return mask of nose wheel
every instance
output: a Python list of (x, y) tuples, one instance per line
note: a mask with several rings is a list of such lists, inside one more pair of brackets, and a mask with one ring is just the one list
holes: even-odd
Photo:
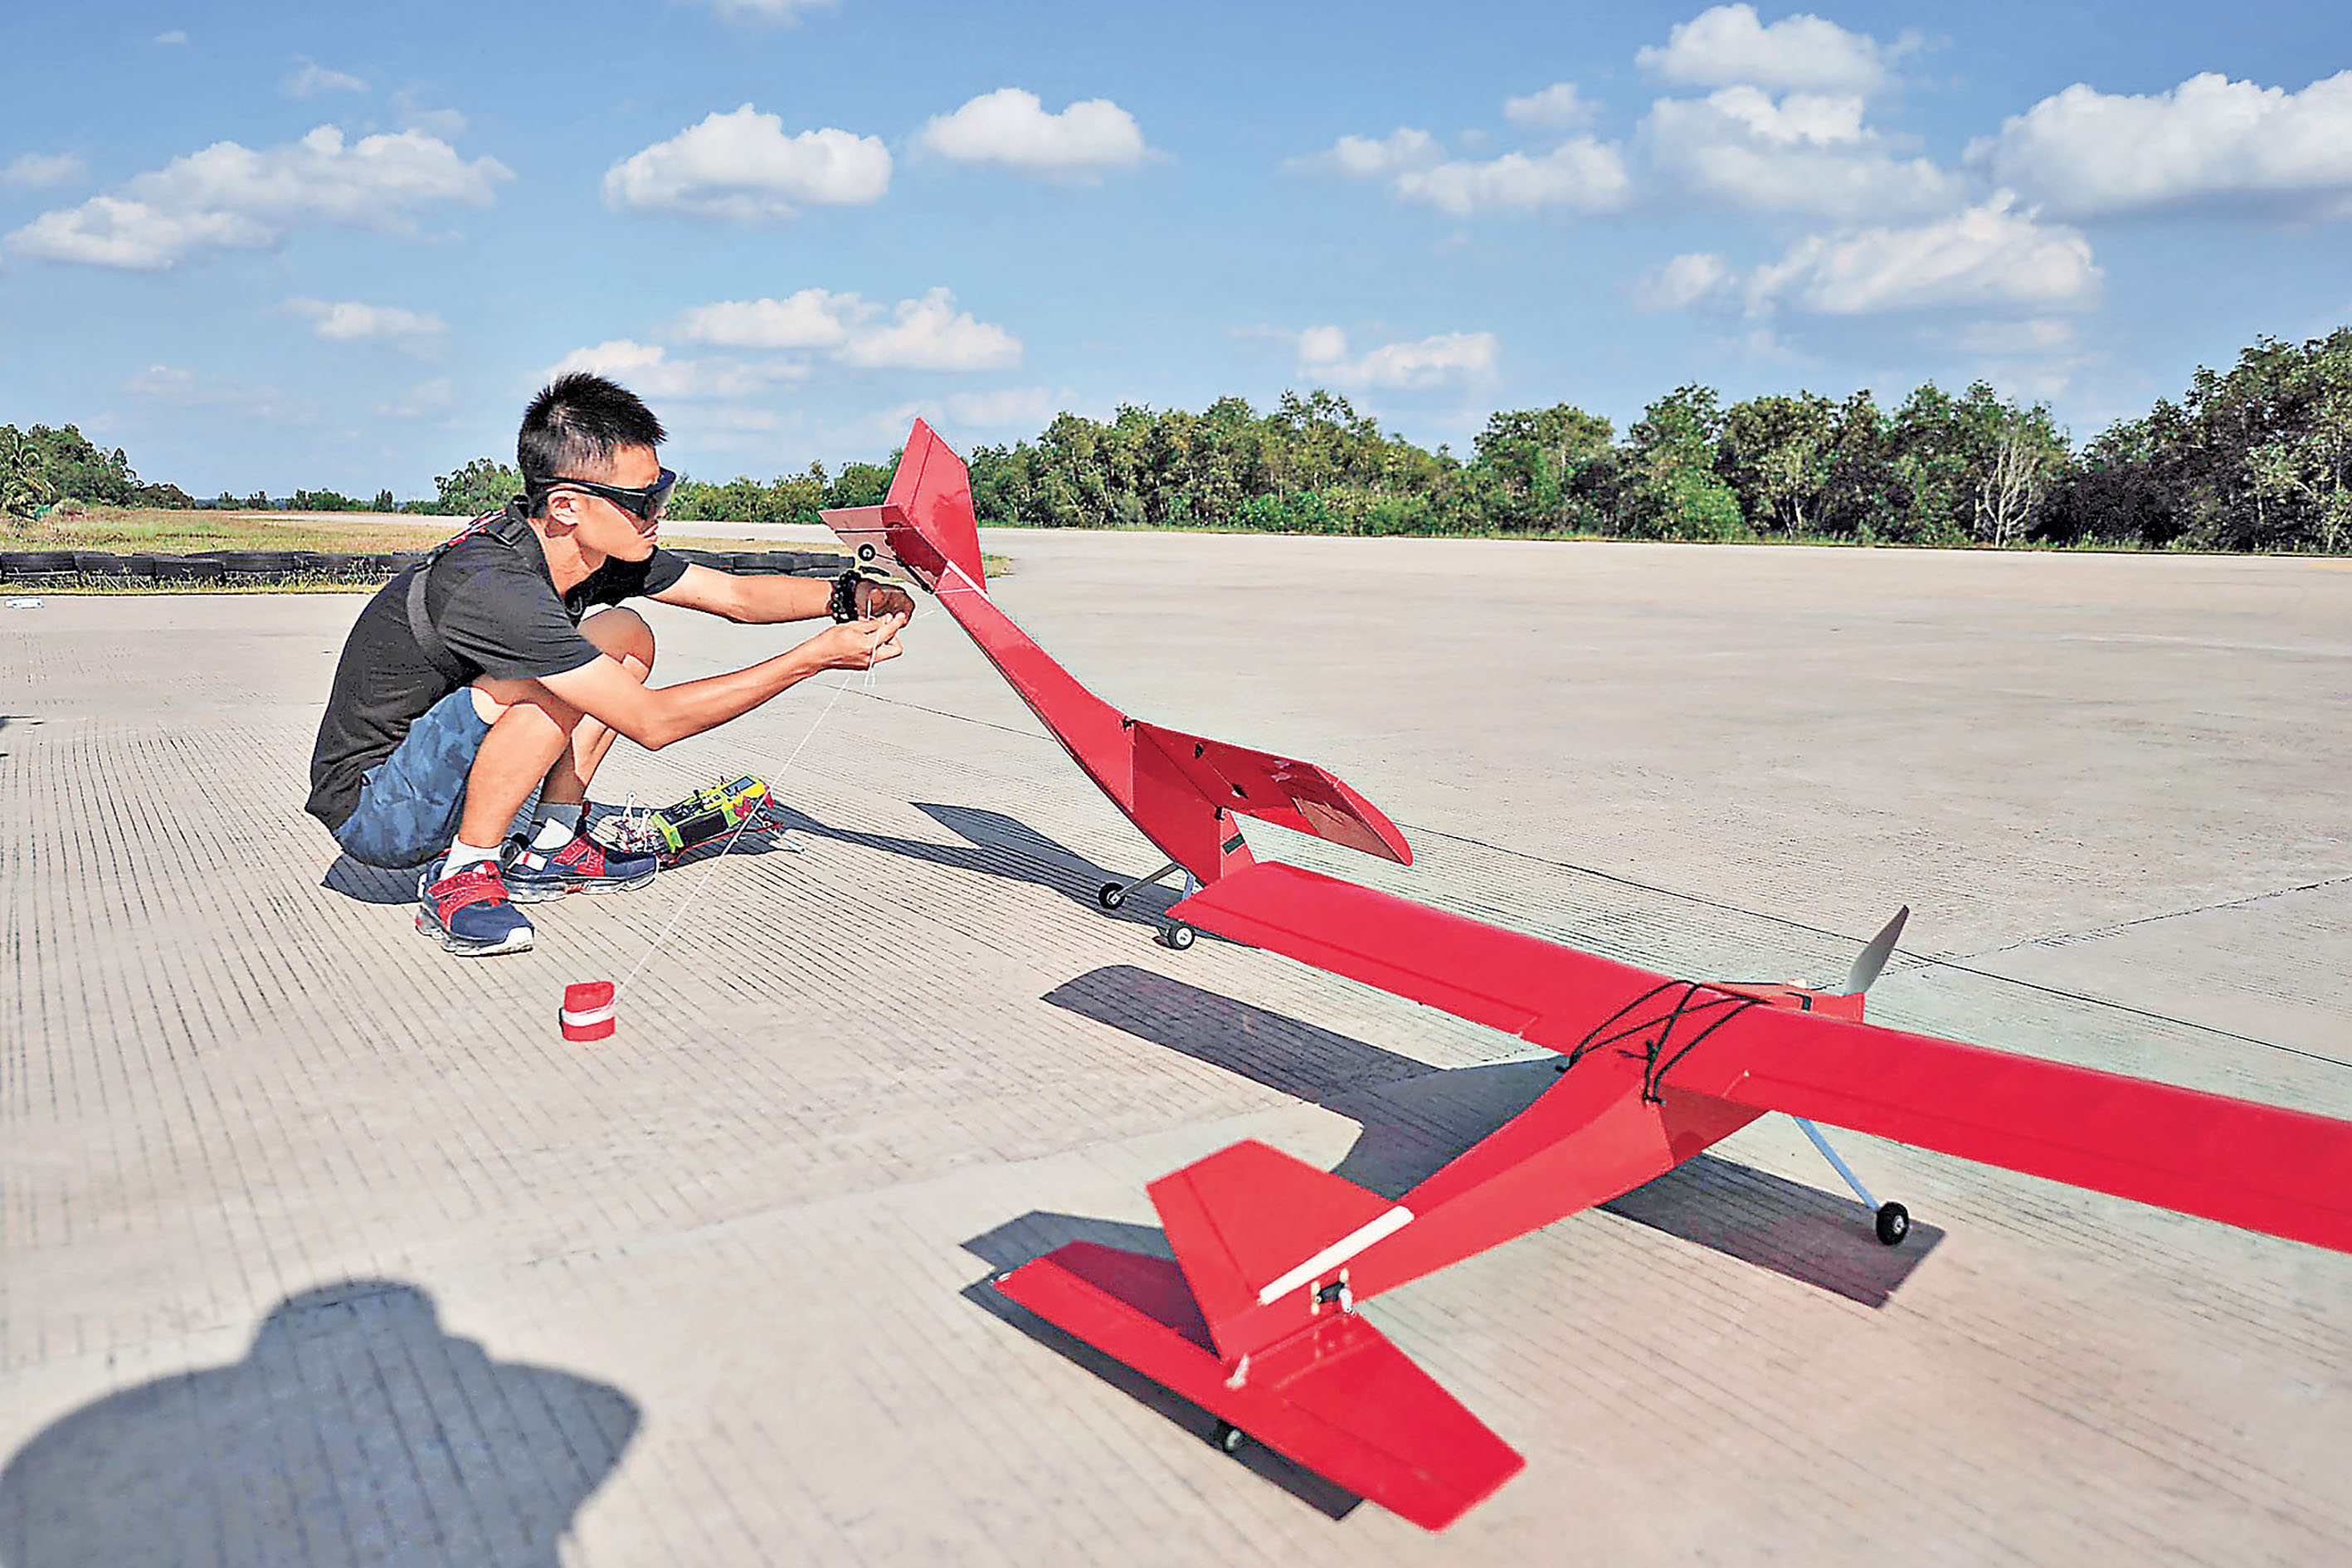
[(1901, 1203), (1888, 1202), (1878, 1208), (1875, 1215), (1875, 1234), (1879, 1242), (1889, 1247), (1899, 1246), (1907, 1236), (1912, 1223), (1907, 1211)]
[[(1110, 881), (1100, 884), (1096, 893), (1097, 901), (1105, 911), (1116, 912), (1124, 907), (1130, 893), (1137, 889), (1157, 883), (1163, 878), (1182, 868), (1177, 862), (1171, 861), (1150, 874), (1129, 882)], [(1177, 921), (1163, 928), (1157, 939), (1162, 945), (1176, 951), (1184, 951), (1193, 946), (1198, 933), (1188, 924)], [(1197, 884), (1188, 871), (1185, 878), (1185, 895), (1190, 896), (1197, 888)]]

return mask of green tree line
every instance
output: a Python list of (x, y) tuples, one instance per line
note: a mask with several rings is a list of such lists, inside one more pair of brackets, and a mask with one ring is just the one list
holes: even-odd
[(2225, 374), (2202, 369), (2183, 396), (2111, 427), (2077, 454), (2044, 404), (2023, 405), (1979, 382), (1957, 396), (1927, 383), (1889, 409), (1864, 390), (1838, 401), (1805, 391), (1727, 403), (1707, 386), (1683, 386), (1653, 402), (1621, 436), (1607, 418), (1568, 405), (1493, 414), (1466, 459), (1413, 447), (1328, 392), (1286, 395), (1265, 416), (1230, 397), (1198, 414), (1123, 406), (1108, 423), (1062, 414), (1036, 440), (976, 450), (971, 460), (976, 504), (982, 521), (1046, 527), (1216, 526), (1305, 532), (1607, 536), (1643, 539), (1802, 539), (1941, 545), (2049, 543), (2252, 551), (2340, 551), (2352, 546), (2352, 327), (2299, 345), (2263, 339)]
[[(1979, 382), (1956, 395), (1927, 383), (1890, 407), (1864, 390), (1838, 400), (1804, 391), (1729, 402), (1706, 385), (1681, 386), (1654, 401), (1621, 435), (1609, 419), (1569, 405), (1492, 414), (1466, 458), (1395, 437), (1333, 392), (1286, 393), (1268, 413), (1229, 396), (1197, 413), (1123, 405), (1107, 423), (1062, 413), (1035, 438), (971, 453), (975, 506), (983, 523), (1048, 527), (1210, 527), (1317, 533), (1567, 535), (1724, 541), (1777, 539), (2007, 546), (2031, 542), (2243, 551), (2343, 551), (2352, 547), (2352, 326), (2300, 344), (2263, 338), (2225, 372), (2200, 369), (2183, 395), (2110, 427), (2077, 452), (2043, 404), (2023, 405)], [(68, 498), (117, 504), (284, 507), (308, 510), (390, 509), (389, 489), (366, 504), (325, 490), (193, 502), (173, 487), (141, 484), (121, 450), (101, 452), (73, 428), (0, 426), (0, 505), (21, 513)], [(672, 512), (718, 522), (815, 522), (821, 508), (873, 504), (886, 492), (891, 464), (854, 463), (769, 479), (680, 480)], [(436, 479), (436, 495), (399, 510), (468, 517), (499, 506), (521, 487), (512, 466), (481, 457)]]

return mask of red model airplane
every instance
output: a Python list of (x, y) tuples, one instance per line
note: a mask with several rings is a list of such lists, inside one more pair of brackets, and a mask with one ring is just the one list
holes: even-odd
[[(1815, 1120), (2316, 1245), (2352, 1252), (2352, 1123), (1863, 1024), (1863, 992), (1895, 947), (1902, 914), (1866, 950), (1842, 994), (1792, 985), (1683, 982), (1250, 854), (1235, 820), (1244, 815), (1410, 865), (1404, 836), (1360, 794), (1318, 766), (1130, 720), (1085, 689), (1007, 617), (987, 595), (965, 464), (918, 421), (883, 504), (823, 514), (863, 562), (891, 563), (937, 596), (1081, 767), (1170, 861), (1197, 886), (1169, 910), (1168, 942), (1188, 947), (1195, 927), (1276, 952), (1560, 1052), (1559, 1079), (1515, 1118), (1394, 1202), (1256, 1142), (1240, 1142), (1150, 1184), (1176, 1262), (1083, 1242), (1066, 1245), (997, 1279), (1003, 1294), (1212, 1413), (1227, 1452), (1250, 1437), (1427, 1529), (1442, 1529), (1507, 1481), (1525, 1462), (1354, 1310), (1370, 1297), (1647, 1183), (1770, 1110), (1790, 1112), (1876, 1214), (1879, 1240), (1899, 1244), (1909, 1223), (1900, 1205), (1877, 1205), (1811, 1124)], [(1111, 884), (1099, 896), (1116, 909), (1130, 885)]]

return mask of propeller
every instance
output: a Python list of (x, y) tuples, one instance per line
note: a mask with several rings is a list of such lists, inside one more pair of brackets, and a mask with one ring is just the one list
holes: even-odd
[(1859, 995), (1865, 992), (1880, 974), (1893, 953), (1910, 911), (1906, 904), (1901, 908), (1855, 959), (1840, 995)]

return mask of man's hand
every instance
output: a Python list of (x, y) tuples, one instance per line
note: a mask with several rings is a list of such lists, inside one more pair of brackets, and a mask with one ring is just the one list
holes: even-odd
[(907, 607), (903, 613), (890, 613), (835, 626), (801, 644), (801, 651), (810, 656), (820, 668), (863, 669), (900, 655), (904, 650), (896, 638), (911, 617), (911, 605), (901, 591), (891, 590)]
[(902, 623), (912, 618), (915, 608), (911, 597), (904, 589), (895, 584), (869, 578), (860, 578), (855, 592), (856, 607), (860, 616), (868, 619), (895, 616), (902, 618)]

